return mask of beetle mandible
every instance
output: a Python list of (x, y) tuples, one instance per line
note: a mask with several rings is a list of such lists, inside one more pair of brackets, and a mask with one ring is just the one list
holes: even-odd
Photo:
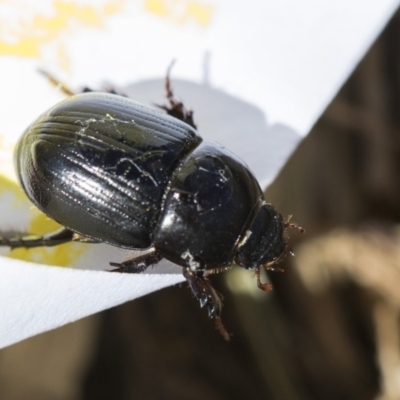
[(220, 320), (222, 300), (207, 278), (208, 274), (223, 271), (234, 265), (255, 271), (259, 289), (270, 290), (272, 285), (260, 282), (261, 269), (274, 270), (277, 263), (290, 251), (285, 232), (290, 226), (303, 231), (301, 227), (286, 220), (267, 202), (257, 181), (244, 162), (219, 144), (201, 139), (194, 124), (192, 112), (186, 109), (182, 103), (174, 98), (168, 73), (166, 78), (167, 106), (162, 106), (163, 111), (147, 107), (124, 96), (113, 93), (90, 92), (75, 95), (56, 105), (42, 115), (27, 128), (16, 147), (15, 162), (20, 183), (27, 196), (37, 208), (63, 226), (60, 230), (38, 237), (2, 238), (0, 244), (13, 248), (20, 247), (53, 246), (70, 241), (105, 243), (122, 248), (148, 251), (144, 254), (121, 263), (110, 262), (116, 272), (140, 273), (164, 258), (182, 267), (184, 276), (201, 306), (206, 308), (227, 341), (229, 336)]

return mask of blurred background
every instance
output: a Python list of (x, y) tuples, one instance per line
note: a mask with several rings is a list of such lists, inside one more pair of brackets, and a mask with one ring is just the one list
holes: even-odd
[(58, 329), (24, 341), (0, 351), (0, 396), (1, 400), (134, 399), (274, 399), (279, 400), (400, 399), (400, 335), (399, 330), (400, 284), (400, 57), (400, 14), (398, 12), (308, 136), (302, 143), (266, 194), (267, 198), (284, 215), (294, 214), (293, 220), (305, 227), (307, 233), (290, 232), (290, 240), (297, 256), (284, 260), (284, 273), (269, 274), (275, 290), (271, 293), (261, 293), (257, 288), (255, 279), (250, 272), (233, 270), (211, 278), (225, 299), (224, 322), (232, 337), (230, 344), (224, 341), (193, 298), (186, 284), (169, 288)]

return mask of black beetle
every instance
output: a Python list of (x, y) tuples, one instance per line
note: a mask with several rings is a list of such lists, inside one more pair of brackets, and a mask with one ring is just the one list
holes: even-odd
[(203, 142), (198, 134), (190, 111), (174, 99), (168, 74), (166, 82), (168, 106), (162, 107), (164, 112), (147, 107), (123, 96), (109, 93), (87, 93), (75, 95), (51, 108), (29, 126), (17, 144), (15, 161), (20, 183), (26, 194), (36, 207), (63, 226), (61, 230), (39, 237), (2, 238), (1, 244), (15, 247), (54, 246), (71, 240), (94, 243), (106, 243), (120, 248), (148, 250), (145, 254), (121, 263), (110, 263), (116, 271), (138, 273), (164, 258), (183, 267), (183, 273), (192, 291), (202, 307), (207, 306), (209, 316), (216, 319), (218, 328), (226, 339), (230, 339), (220, 320), (222, 301), (207, 279), (206, 274), (223, 271), (234, 265), (255, 270), (259, 288), (270, 291), (271, 285), (260, 282), (261, 268), (271, 270), (290, 249), (284, 231), (289, 227), (302, 228), (285, 220), (264, 198), (262, 190), (244, 162), (215, 142)]

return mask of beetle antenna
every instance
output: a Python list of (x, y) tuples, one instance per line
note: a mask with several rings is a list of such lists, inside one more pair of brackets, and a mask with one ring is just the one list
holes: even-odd
[(299, 233), (304, 233), (305, 231), (305, 229), (303, 227), (296, 223), (292, 223), (290, 222), (292, 217), (292, 215), (288, 215), (288, 216), (284, 224), (284, 229), (293, 228), (299, 231)]

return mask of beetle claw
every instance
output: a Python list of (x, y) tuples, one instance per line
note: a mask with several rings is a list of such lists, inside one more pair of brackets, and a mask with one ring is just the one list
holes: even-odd
[(121, 263), (111, 262), (110, 261), (109, 265), (117, 268), (108, 271), (110, 272), (133, 273), (139, 273), (143, 272), (150, 266), (156, 264), (160, 261), (162, 257), (157, 251), (153, 250), (153, 251), (129, 260), (125, 261)]
[(123, 264), (120, 263), (110, 262), (109, 265), (115, 267), (116, 267), (116, 268), (108, 270), (106, 271), (109, 272), (117, 272), (121, 273), (124, 272)]

